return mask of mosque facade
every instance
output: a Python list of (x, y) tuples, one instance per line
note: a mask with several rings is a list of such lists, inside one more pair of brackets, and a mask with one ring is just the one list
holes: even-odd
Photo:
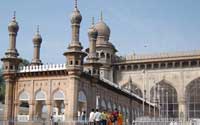
[[(200, 117), (200, 96), (198, 93), (200, 89), (200, 67), (200, 51), (169, 53), (154, 54), (150, 55), (139, 55), (133, 54), (122, 57), (116, 54), (117, 50), (114, 45), (109, 40), (111, 31), (109, 27), (102, 18), (94, 25), (94, 21), (88, 30), (89, 48), (84, 51), (79, 38), (79, 33), (82, 17), (76, 2), (74, 9), (71, 15), (72, 38), (67, 49), (63, 54), (66, 59), (65, 64), (58, 64), (44, 65), (40, 59), (40, 49), (42, 42), (42, 37), (38, 29), (33, 39), (34, 50), (33, 58), (29, 66), (19, 67), (22, 60), (19, 56), (16, 46), (16, 39), (19, 28), (15, 15), (8, 26), (9, 36), (9, 47), (5, 53), (5, 55), (1, 60), (3, 63), (3, 74), (6, 85), (5, 107), (4, 120), (28, 120), (43, 119), (44, 110), (46, 110), (47, 119), (54, 115), (59, 119), (64, 121), (77, 120), (83, 111), (88, 115), (92, 108), (96, 108), (101, 110), (112, 111), (116, 108), (124, 114), (124, 118), (131, 122), (137, 117), (144, 116), (156, 116), (172, 118), (182, 118), (187, 119)], [(19, 107), (24, 106), (28, 107), (25, 111)]]

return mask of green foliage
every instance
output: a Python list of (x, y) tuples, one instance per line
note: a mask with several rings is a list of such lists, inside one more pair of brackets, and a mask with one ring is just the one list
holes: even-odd
[(5, 94), (5, 84), (2, 74), (2, 68), (0, 68), (0, 102), (4, 102)]
[(27, 66), (31, 63), (26, 59), (22, 59), (22, 62), (18, 65), (21, 66)]

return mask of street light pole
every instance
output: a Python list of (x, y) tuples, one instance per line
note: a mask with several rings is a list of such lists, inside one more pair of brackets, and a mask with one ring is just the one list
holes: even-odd
[(168, 92), (166, 92), (166, 96), (167, 100), (166, 99), (167, 103), (167, 121), (168, 119), (168, 109), (169, 111), (168, 106)]

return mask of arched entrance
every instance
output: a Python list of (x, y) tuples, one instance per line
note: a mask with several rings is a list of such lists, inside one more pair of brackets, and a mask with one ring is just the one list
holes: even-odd
[(78, 120), (85, 120), (87, 116), (86, 117), (87, 111), (87, 99), (85, 93), (83, 91), (79, 91), (78, 96)]
[(64, 102), (65, 96), (63, 91), (59, 90), (57, 90), (53, 95), (53, 112), (52, 110), (53, 114), (53, 115), (55, 119), (55, 121), (64, 121), (65, 119), (64, 115), (65, 111), (65, 107)]
[(112, 109), (110, 101), (106, 104), (108, 105), (107, 108), (108, 106), (108, 111), (111, 112), (112, 112)]
[(48, 117), (47, 110), (45, 103), (46, 99), (46, 95), (44, 91), (40, 90), (38, 90), (35, 95), (36, 104), (35, 111), (35, 116), (37, 120), (44, 120)]
[(106, 104), (104, 98), (103, 100), (102, 98), (101, 105), (102, 110), (106, 110), (107, 109)]
[(157, 100), (158, 104), (159, 106), (160, 104), (160, 113), (159, 111), (160, 117), (177, 118), (179, 113), (178, 112), (178, 102), (176, 89), (165, 81), (164, 80), (158, 83), (153, 87), (152, 88), (150, 91), (151, 95), (151, 102), (155, 102), (155, 98)]
[(18, 112), (17, 116), (17, 120), (22, 122), (23, 120), (23, 122), (28, 121), (29, 121), (29, 102), (28, 101), (30, 100), (28, 92), (27, 92), (23, 90), (20, 94), (19, 97), (19, 108), (17, 114)]
[(190, 118), (200, 118), (200, 93), (199, 95), (200, 89), (200, 78), (193, 80), (186, 88), (186, 103), (187, 107), (186, 105), (187, 109), (186, 107), (187, 111), (187, 117)]

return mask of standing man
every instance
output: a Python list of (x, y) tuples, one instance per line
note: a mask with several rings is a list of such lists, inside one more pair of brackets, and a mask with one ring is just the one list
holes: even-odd
[(95, 119), (95, 114), (94, 109), (92, 109), (89, 115), (89, 125), (94, 125)]
[(101, 114), (97, 108), (96, 111), (94, 115), (95, 119), (95, 123), (96, 125), (100, 125), (101, 121)]

